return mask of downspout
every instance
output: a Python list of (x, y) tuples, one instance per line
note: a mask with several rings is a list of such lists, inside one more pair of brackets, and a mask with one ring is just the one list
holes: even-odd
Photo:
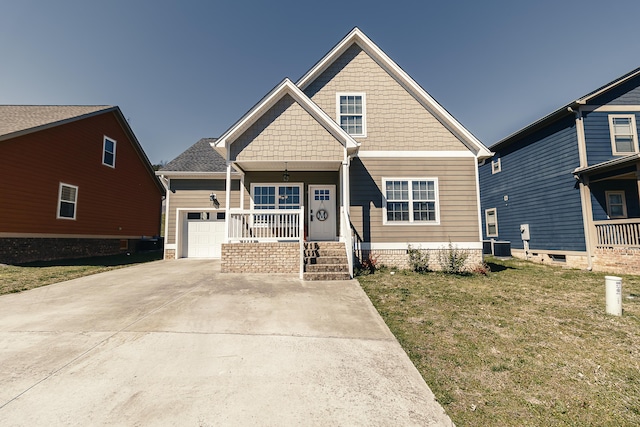
[[(164, 237), (165, 241), (164, 244), (165, 246), (168, 239), (169, 210), (170, 206), (170, 178), (165, 177), (165, 175), (159, 175), (160, 181), (165, 188), (165, 210), (164, 233)], [(163, 252), (163, 258), (165, 258), (166, 248)]]
[[(588, 183), (588, 178), (575, 175), (578, 180), (580, 193), (585, 244), (587, 255), (587, 268), (590, 272), (593, 268), (593, 256), (592, 225), (591, 192)], [(588, 166), (586, 147), (586, 140), (584, 130), (584, 125), (582, 115), (582, 109), (580, 106), (576, 112), (572, 107), (568, 107), (567, 110), (574, 113), (575, 119), (579, 159), (580, 167), (583, 168)]]

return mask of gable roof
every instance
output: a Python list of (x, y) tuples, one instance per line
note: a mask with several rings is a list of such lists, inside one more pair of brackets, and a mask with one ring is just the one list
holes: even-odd
[(175, 175), (183, 173), (200, 173), (205, 172), (222, 173), (226, 173), (226, 160), (211, 147), (217, 140), (217, 138), (202, 138), (159, 170), (157, 172), (158, 175)]
[(476, 154), (479, 159), (487, 158), (493, 156), (488, 148), (484, 145), (431, 96), (357, 27), (355, 27), (332, 49), (304, 75), (300, 78), (296, 84), (303, 91), (350, 47), (355, 43), (405, 89), (426, 109), (461, 141), (468, 148)]
[(497, 142), (490, 147), (493, 151), (510, 144), (515, 139), (533, 132), (542, 128), (560, 119), (569, 115), (574, 115), (579, 107), (592, 101), (597, 97), (602, 95), (618, 87), (632, 79), (640, 75), (640, 67), (639, 67), (585, 95), (563, 106), (549, 114), (517, 131)]
[(0, 141), (12, 138), (51, 127), (60, 125), (91, 116), (98, 113), (102, 113), (108, 110), (114, 110), (118, 107), (108, 106), (73, 106), (51, 105), (0, 105)]
[(355, 151), (360, 145), (316, 104), (310, 99), (289, 79), (286, 78), (273, 89), (215, 142), (216, 143), (210, 144), (226, 157), (228, 145), (241, 135), (275, 104), (286, 95), (290, 95), (294, 100), (335, 138), (345, 146), (348, 151)]

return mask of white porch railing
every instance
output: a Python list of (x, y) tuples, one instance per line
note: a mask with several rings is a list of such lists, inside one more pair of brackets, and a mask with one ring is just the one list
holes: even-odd
[(596, 232), (596, 247), (613, 247), (640, 248), (640, 218), (615, 220), (601, 221), (594, 221)]
[(228, 233), (227, 240), (230, 242), (267, 242), (290, 241), (302, 241), (304, 232), (303, 217), (304, 208), (292, 210), (230, 210), (228, 214)]

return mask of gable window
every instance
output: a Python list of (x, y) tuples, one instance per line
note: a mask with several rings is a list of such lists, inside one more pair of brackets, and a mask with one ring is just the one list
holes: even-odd
[(366, 98), (364, 93), (337, 93), (337, 120), (340, 126), (348, 133), (352, 136), (366, 137)]
[(492, 174), (495, 174), (501, 172), (501, 158), (496, 156), (492, 161), (491, 168)]
[(57, 218), (62, 219), (76, 219), (76, 210), (78, 187), (68, 184), (60, 183), (59, 190), (58, 205), (58, 209)]
[(103, 158), (102, 163), (115, 169), (116, 141), (112, 139), (105, 136), (103, 142)]
[(492, 208), (490, 209), (486, 209), (485, 212), (486, 236), (489, 237), (498, 237), (497, 208)]
[(625, 191), (606, 191), (607, 209), (607, 216), (611, 219), (627, 218), (627, 212), (625, 195)]
[(402, 178), (383, 178), (384, 197), (383, 204), (383, 224), (399, 224), (403, 223), (416, 224), (439, 224), (438, 201), (438, 183), (437, 178), (414, 178), (410, 179)]
[(631, 114), (632, 115), (609, 115), (609, 125), (612, 148), (613, 155), (626, 155), (638, 152), (638, 140), (636, 126), (635, 115)]

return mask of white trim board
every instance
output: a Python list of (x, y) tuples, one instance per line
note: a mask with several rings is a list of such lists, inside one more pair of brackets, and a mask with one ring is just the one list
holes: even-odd
[(364, 242), (360, 244), (360, 249), (365, 250), (407, 250), (409, 245), (415, 249), (448, 249), (450, 243), (457, 249), (482, 249), (482, 242), (405, 242), (376, 243)]
[(365, 158), (429, 158), (433, 157), (440, 158), (475, 158), (476, 156), (471, 152), (467, 150), (454, 151), (450, 150), (438, 151), (381, 151), (373, 150), (371, 151), (359, 151), (356, 157)]

